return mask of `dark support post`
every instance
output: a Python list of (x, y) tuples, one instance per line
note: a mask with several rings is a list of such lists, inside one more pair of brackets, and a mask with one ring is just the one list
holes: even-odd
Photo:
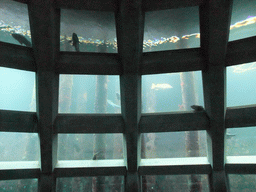
[(225, 171), (225, 156), (224, 152), (225, 130), (226, 100), (226, 62), (225, 64), (226, 53), (229, 35), (229, 31), (231, 16), (232, 4), (232, 0), (217, 0), (215, 1), (206, 1), (200, 8), (200, 22), (201, 46), (203, 54), (205, 60), (203, 74), (203, 80), (204, 94), (205, 108), (206, 112), (209, 117), (210, 126), (207, 133), (208, 152), (208, 156), (212, 169), (212, 173), (210, 177), (210, 181), (211, 191), (229, 191), (229, 188)]
[(37, 109), (36, 111), (38, 119), (38, 126), (41, 150), (41, 174), (39, 180), (39, 191), (55, 191), (55, 187), (51, 188), (52, 186), (56, 186), (56, 180), (53, 176), (53, 171), (57, 162), (57, 134), (55, 133), (53, 125), (58, 112), (58, 101), (59, 79), (59, 75), (55, 73), (55, 60), (57, 59), (59, 51), (60, 11), (54, 8), (53, 1), (49, 0), (41, 1), (34, 0), (28, 5), (30, 22), (32, 39), (32, 45), (35, 58), (37, 71), (36, 76), (36, 89)]
[(141, 145), (139, 129), (139, 123), (141, 115), (141, 76), (140, 69), (142, 56), (144, 25), (144, 14), (142, 11), (142, 4), (141, 0), (121, 0), (119, 3), (119, 9), (116, 15), (116, 22), (118, 46), (118, 51), (123, 71), (120, 77), (121, 99), (121, 111), (125, 123), (124, 136), (124, 142), (125, 150), (124, 155), (127, 165), (127, 172), (125, 186), (125, 190), (134, 192), (141, 191), (140, 180), (138, 173), (138, 169), (140, 161)]

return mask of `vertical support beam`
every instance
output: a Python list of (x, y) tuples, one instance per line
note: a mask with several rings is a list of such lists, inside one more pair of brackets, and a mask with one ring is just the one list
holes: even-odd
[(57, 162), (57, 136), (53, 129), (53, 125), (58, 112), (58, 101), (59, 79), (59, 75), (55, 73), (55, 61), (58, 55), (59, 49), (60, 14), (59, 10), (54, 9), (53, 1), (49, 0), (42, 1), (38, 0), (33, 0), (28, 6), (31, 30), (33, 51), (37, 67), (36, 80), (37, 115), (38, 119), (38, 127), (40, 140), (41, 158), (41, 175), (39, 179), (39, 191), (56, 191), (51, 187), (56, 185), (56, 180), (53, 176), (52, 172)]
[(229, 188), (225, 171), (225, 156), (224, 152), (225, 130), (226, 99), (226, 76), (225, 59), (228, 40), (232, 6), (232, 0), (217, 0), (213, 1), (206, 1), (200, 8), (200, 26), (201, 46), (205, 60), (205, 67), (203, 71), (203, 82), (204, 92), (205, 108), (210, 120), (210, 128), (207, 134), (208, 152), (208, 157), (212, 167), (212, 173), (210, 179), (211, 191), (229, 191)]
[(38, 187), (40, 190), (40, 192), (44, 192), (55, 191), (56, 187), (56, 181), (55, 183), (56, 178), (51, 174), (46, 174), (42, 173), (39, 178), (38, 181)]
[(125, 123), (124, 138), (124, 144), (126, 151), (124, 156), (127, 163), (127, 172), (125, 186), (125, 191), (141, 191), (141, 185), (140, 178), (138, 174), (138, 168), (140, 160), (141, 146), (140, 148), (141, 143), (139, 129), (139, 123), (141, 115), (141, 80), (140, 69), (142, 57), (144, 27), (144, 14), (141, 7), (141, 0), (120, 0), (119, 9), (116, 15), (116, 22), (118, 46), (118, 52), (122, 66), (123, 72), (120, 78), (122, 115)]

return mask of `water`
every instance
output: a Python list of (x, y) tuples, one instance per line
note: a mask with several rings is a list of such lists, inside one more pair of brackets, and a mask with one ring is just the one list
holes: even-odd
[[(120, 93), (119, 76), (71, 75), (61, 75), (60, 82), (59, 113), (121, 113), (121, 109), (114, 105), (121, 106), (120, 100), (116, 97), (116, 93)], [(187, 81), (189, 77), (183, 73), (178, 73), (155, 75), (145, 75), (142, 79), (142, 113), (189, 111), (191, 105), (196, 104), (204, 106), (201, 72), (190, 72), (193, 81)], [(114, 17), (113, 13), (104, 13), (85, 11), (62, 10), (60, 45), (60, 51), (76, 51), (70, 41), (73, 32), (77, 33), (80, 41), (80, 51), (85, 52), (94, 52), (117, 53), (117, 47)], [(176, 11), (172, 18), (181, 21), (174, 26), (167, 21), (156, 23), (145, 24), (144, 45), (144, 52), (196, 47), (199, 47), (200, 37), (198, 23), (198, 11), (190, 20)], [(0, 86), (1, 94), (0, 106), (1, 110), (35, 111), (35, 72), (30, 76), (20, 70), (16, 72), (5, 68), (0, 68), (0, 72), (2, 80)], [(250, 63), (246, 65), (240, 65), (227, 68), (227, 107), (256, 104), (255, 95), (255, 63)], [(24, 35), (31, 42), (31, 37), (27, 10), (26, 5), (11, 1), (2, 0), (0, 8), (0, 41), (20, 45), (10, 34), (17, 33)], [(157, 135), (153, 133), (145, 134), (143, 144), (147, 151), (144, 158), (160, 158), (183, 157), (191, 155), (185, 146), (192, 142), (187, 139), (180, 139), (185, 137), (185, 133), (179, 132), (177, 137), (170, 134)], [(239, 3), (235, 0), (230, 30), (230, 41), (255, 35), (255, 6), (245, 6), (248, 10), (238, 9)], [(255, 127), (250, 128), (232, 129), (231, 133), (235, 136), (227, 138), (227, 144), (226, 151), (227, 155), (255, 155)], [(67, 146), (64, 154), (60, 154), (61, 159), (89, 159), (98, 150), (102, 150), (97, 146), (98, 137), (92, 134), (88, 135), (89, 139), (79, 135), (69, 137), (70, 147), (69, 152), (72, 148), (74, 153), (68, 153)], [(111, 159), (123, 158), (122, 153), (122, 141), (119, 137), (118, 145), (114, 150), (120, 150), (119, 157), (115, 156), (110, 146), (113, 139), (105, 136), (103, 148), (107, 149), (108, 153), (106, 158)], [(206, 147), (200, 147), (206, 138), (200, 134), (196, 137), (194, 148), (200, 146), (196, 156), (206, 156)], [(19, 150), (14, 153), (19, 159), (12, 160), (28, 159), (27, 152)], [(160, 152), (159, 148), (170, 145), (165, 152)], [(1, 184), (1, 190), (5, 190), (10, 184)], [(148, 13), (147, 23), (149, 18), (160, 13)], [(29, 142), (29, 137), (22, 136), (24, 143)], [(90, 143), (82, 150), (80, 146), (86, 142)], [(1, 148), (8, 145), (1, 140)], [(180, 25), (182, 20), (187, 24), (186, 27)], [(152, 84), (159, 85), (158, 89), (152, 88)], [(0, 137), (6, 136), (2, 132)], [(63, 142), (68, 140), (68, 135)], [(31, 151), (27, 147), (25, 151)], [(69, 18), (70, 14), (75, 16)], [(79, 154), (79, 149), (83, 152)], [(35, 160), (36, 156), (31, 159)]]

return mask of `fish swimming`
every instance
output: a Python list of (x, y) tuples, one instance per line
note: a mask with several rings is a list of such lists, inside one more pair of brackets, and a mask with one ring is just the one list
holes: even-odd
[(230, 139), (236, 136), (236, 134), (232, 134), (226, 133), (226, 138), (229, 139)]
[(116, 93), (116, 97), (119, 102), (120, 100), (120, 94), (118, 93)]
[(196, 111), (204, 111), (204, 108), (201, 106), (197, 105), (193, 105), (190, 107)]
[(236, 134), (230, 132), (232, 131), (228, 130), (226, 132), (226, 138), (229, 139), (230, 139), (236, 136)]
[(120, 108), (120, 106), (115, 104), (110, 100), (107, 99), (107, 103), (114, 107)]
[(72, 36), (72, 40), (68, 42), (73, 42), (73, 46), (74, 46), (76, 51), (79, 52), (80, 52), (79, 47), (79, 42), (80, 44), (79, 39), (76, 33), (73, 33)]
[(31, 42), (27, 40), (26, 37), (20, 34), (12, 33), (14, 34), (11, 34), (14, 39), (18, 41), (21, 45), (23, 44), (27, 46), (28, 47), (32, 47), (31, 43), (29, 43)]
[(160, 89), (168, 89), (173, 88), (171, 85), (167, 84), (156, 84), (152, 83), (151, 89), (159, 90)]

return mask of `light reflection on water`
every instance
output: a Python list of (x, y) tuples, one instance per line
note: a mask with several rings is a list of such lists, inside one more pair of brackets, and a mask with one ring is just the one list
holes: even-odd
[[(181, 37), (174, 36), (168, 37), (162, 37), (159, 39), (156, 38), (144, 40), (143, 43), (143, 49), (152, 47), (167, 43), (176, 43), (182, 39), (200, 38), (200, 33), (194, 33), (192, 34), (184, 35)], [(4, 22), (2, 19), (0, 22), (0, 31), (21, 34), (30, 38), (31, 38), (31, 34), (30, 30), (26, 30), (21, 27), (23, 26), (13, 26)], [(88, 38), (86, 39), (81, 36), (78, 36), (81, 43), (99, 45), (104, 45), (104, 44), (108, 45), (113, 46), (114, 49), (117, 49), (117, 42), (116, 38), (107, 40), (99, 39)], [(230, 30), (231, 30), (245, 26), (255, 24), (256, 20), (256, 17), (250, 17), (246, 19), (238, 22), (230, 26)], [(65, 36), (61, 35), (60, 38), (60, 42), (62, 42), (65, 40)], [(71, 35), (66, 37), (66, 40), (70, 41), (73, 37)]]

